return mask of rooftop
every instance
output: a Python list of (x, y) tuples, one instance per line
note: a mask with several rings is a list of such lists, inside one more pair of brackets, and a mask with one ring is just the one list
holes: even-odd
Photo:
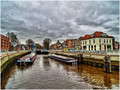
[(101, 32), (97, 31), (92, 34), (87, 34), (81, 39), (83, 40), (92, 38), (99, 37), (108, 37), (108, 38), (112, 36), (106, 35), (108, 34)]

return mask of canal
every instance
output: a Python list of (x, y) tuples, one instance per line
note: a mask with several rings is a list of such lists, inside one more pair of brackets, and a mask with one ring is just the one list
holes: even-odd
[(119, 72), (117, 71), (112, 71), (111, 75), (106, 73), (100, 68), (84, 65), (72, 66), (55, 60), (50, 58), (49, 59), (47, 55), (37, 55), (37, 57), (35, 61), (32, 65), (26, 66), (17, 66), (16, 63), (11, 66), (8, 70), (6, 74), (1, 78), (1, 88), (4, 89), (4, 88), (7, 89), (89, 89), (104, 88), (108, 88), (112, 89), (119, 88)]

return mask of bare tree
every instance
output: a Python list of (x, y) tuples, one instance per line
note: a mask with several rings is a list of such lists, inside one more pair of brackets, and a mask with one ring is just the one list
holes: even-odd
[(32, 39), (28, 39), (26, 42), (26, 46), (27, 46), (29, 50), (32, 49), (32, 44), (34, 44), (34, 41)]
[(49, 46), (52, 41), (50, 38), (47, 38), (43, 40), (43, 45), (45, 49), (49, 50)]
[(13, 33), (15, 32), (8, 32), (6, 35), (9, 37), (11, 45), (10, 48), (11, 46), (10, 50), (11, 49), (16, 46), (20, 43), (19, 39), (18, 39), (16, 34)]

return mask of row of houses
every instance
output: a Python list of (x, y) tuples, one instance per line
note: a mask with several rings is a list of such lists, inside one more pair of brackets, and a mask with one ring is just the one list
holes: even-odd
[(77, 39), (68, 39), (61, 43), (59, 40), (54, 44), (53, 43), (50, 47), (51, 50), (65, 50), (63, 51), (72, 50), (94, 50), (92, 51), (99, 50), (119, 50), (119, 43), (115, 41), (115, 38), (106, 34), (106, 33), (95, 31), (97, 32), (95, 32), (92, 34), (87, 34), (83, 37), (81, 37)]

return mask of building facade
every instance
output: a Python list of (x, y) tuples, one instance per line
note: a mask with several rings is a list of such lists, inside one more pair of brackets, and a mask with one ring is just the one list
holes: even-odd
[(56, 49), (56, 45), (54, 44), (53, 43), (50, 47), (50, 50), (55, 50)]
[(80, 50), (81, 46), (80, 44), (80, 40), (78, 39), (74, 41), (74, 46), (75, 50)]
[(1, 43), (1, 51), (8, 51), (10, 48), (10, 42), (8, 37), (1, 34), (0, 33)]
[(57, 50), (59, 50), (63, 49), (62, 46), (61, 42), (59, 40), (56, 42), (56, 46)]
[(74, 46), (75, 50), (81, 50), (81, 39), (84, 37), (80, 37), (80, 38), (74, 41)]
[(120, 46), (119, 42), (116, 41), (115, 44), (115, 50), (119, 50), (119, 44)]
[(51, 45), (50, 48), (52, 50), (62, 50), (63, 48), (63, 47), (62, 43), (58, 40), (56, 43)]
[(113, 39), (112, 41), (113, 38), (112, 37), (107, 35), (106, 33), (100, 32), (96, 32), (90, 35), (90, 34), (85, 35), (81, 40), (81, 50), (113, 50)]

